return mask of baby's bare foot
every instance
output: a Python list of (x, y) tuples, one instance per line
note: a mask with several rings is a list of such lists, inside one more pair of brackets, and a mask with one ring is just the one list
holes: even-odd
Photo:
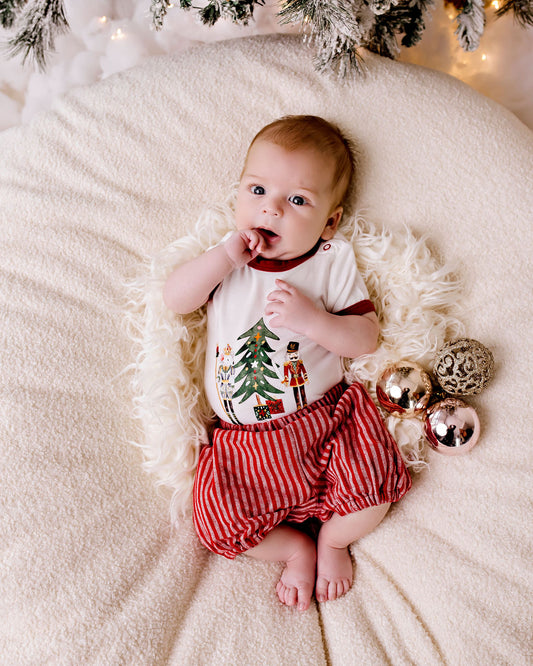
[(345, 594), (350, 588), (352, 584), (353, 574), (352, 562), (348, 548), (336, 548), (323, 543), (319, 540), (317, 558), (317, 577), (315, 590), (315, 594), (317, 601), (321, 602), (334, 600)]
[(288, 606), (297, 606), (298, 610), (304, 611), (309, 608), (315, 584), (316, 568), (316, 552), (314, 543), (310, 539), (286, 562), (286, 566), (278, 583), (276, 589), (279, 598), (282, 603)]

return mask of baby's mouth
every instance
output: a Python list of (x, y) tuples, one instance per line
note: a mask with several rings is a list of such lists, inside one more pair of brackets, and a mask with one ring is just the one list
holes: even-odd
[(263, 238), (267, 243), (268, 244), (272, 243), (281, 238), (280, 237), (280, 236), (271, 230), (270, 229), (262, 228), (255, 229)]

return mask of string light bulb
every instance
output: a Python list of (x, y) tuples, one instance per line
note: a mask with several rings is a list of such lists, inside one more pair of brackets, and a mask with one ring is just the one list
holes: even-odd
[(111, 40), (115, 41), (116, 40), (120, 40), (125, 39), (126, 36), (124, 32), (121, 28), (117, 28), (113, 34), (111, 36)]

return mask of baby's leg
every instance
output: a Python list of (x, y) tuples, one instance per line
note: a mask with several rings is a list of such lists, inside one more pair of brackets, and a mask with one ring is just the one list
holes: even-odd
[(280, 601), (289, 606), (297, 606), (298, 610), (305, 610), (309, 608), (315, 584), (316, 570), (316, 546), (314, 541), (307, 535), (285, 524), (281, 524), (271, 531), (260, 544), (248, 550), (246, 554), (263, 561), (284, 561), (286, 565), (276, 589)]
[(348, 549), (349, 544), (361, 538), (372, 531), (381, 521), (388, 511), (390, 504), (374, 506), (345, 516), (334, 514), (331, 519), (324, 524), (319, 532), (317, 548), (317, 576), (315, 592), (317, 601), (334, 600), (347, 592), (352, 584), (353, 571), (351, 558)]

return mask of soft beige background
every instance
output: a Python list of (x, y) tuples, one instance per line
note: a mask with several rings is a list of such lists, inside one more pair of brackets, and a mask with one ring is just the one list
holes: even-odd
[[(0, 477), (2, 563), (0, 567), (0, 653), (6, 664), (512, 664), (531, 664), (532, 570), (531, 413), (528, 396), (532, 349), (531, 283), (533, 138), (531, 132), (509, 112), (452, 79), (421, 68), (370, 58), (370, 76), (348, 87), (314, 73), (306, 50), (298, 40), (258, 38), (211, 46), (170, 59), (153, 60), (91, 88), (79, 89), (24, 129), (13, 129), (0, 136), (0, 282), (1, 286)], [(128, 443), (139, 435), (131, 416), (131, 393), (125, 369), (134, 353), (122, 329), (122, 282), (137, 269), (143, 256), (157, 252), (190, 227), (203, 205), (223, 198), (239, 172), (244, 147), (264, 122), (288, 112), (320, 113), (344, 125), (358, 137), (363, 154), (359, 203), (373, 223), (427, 233), (434, 251), (456, 262), (465, 280), (465, 330), (494, 350), (496, 379), (474, 402), (483, 425), (482, 441), (467, 457), (447, 458), (430, 453), (430, 467), (416, 477), (412, 491), (387, 517), (379, 529), (354, 546), (356, 584), (346, 597), (300, 615), (278, 604), (274, 588), (280, 567), (239, 558), (232, 563), (204, 551), (187, 525), (175, 534), (168, 526), (167, 505), (141, 467), (141, 453)]]

